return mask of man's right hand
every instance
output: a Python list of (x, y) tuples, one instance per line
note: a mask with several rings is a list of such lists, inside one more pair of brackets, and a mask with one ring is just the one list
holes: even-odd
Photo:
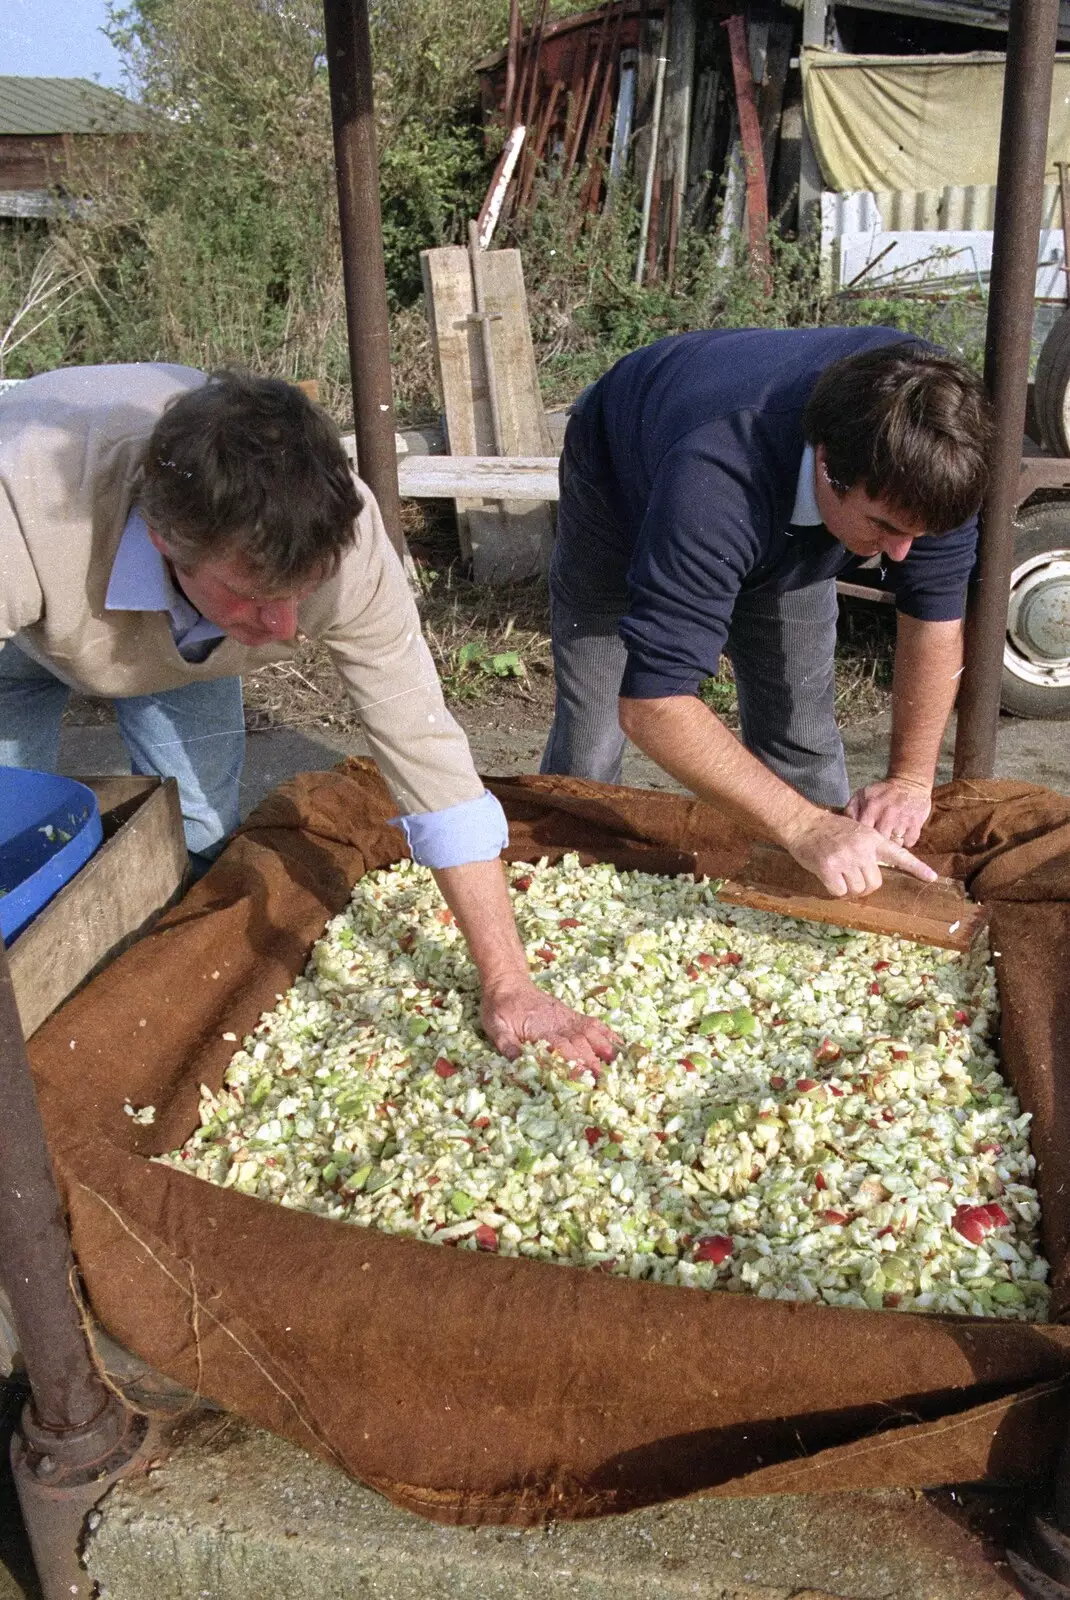
[(896, 844), (868, 825), (838, 814), (817, 810), (782, 839), (785, 846), (796, 861), (821, 881), (828, 893), (835, 897), (867, 895), (879, 888), (882, 881), (880, 866), (892, 866), (925, 882), (936, 882), (938, 874), (904, 847)]

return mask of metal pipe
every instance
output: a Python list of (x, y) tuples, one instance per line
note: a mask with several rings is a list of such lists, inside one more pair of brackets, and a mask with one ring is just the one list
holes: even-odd
[(405, 553), (401, 525), (390, 357), (388, 308), (379, 195), (379, 175), (374, 117), (370, 28), (366, 0), (323, 0), (338, 195), (358, 470), (378, 501), (388, 535), (400, 557)]
[(71, 1287), (74, 1267), (62, 1209), (43, 1133), (7, 957), (0, 940), (0, 1271), (10, 1300), (39, 1422), (62, 1432), (92, 1423), (104, 1410), (110, 1396), (92, 1364)]
[(89, 1596), (93, 1588), (79, 1557), (86, 1516), (112, 1482), (145, 1455), (150, 1439), (149, 1418), (129, 1407), (105, 1385), (95, 1368), (73, 1293), (74, 1263), (37, 1104), (6, 952), (0, 939), (0, 1272), (8, 1295), (31, 1391), (11, 1447), (14, 1475), (44, 1600)]
[(959, 702), (954, 768), (955, 778), (989, 778), (994, 772), (1007, 608), (1013, 562), (1013, 519), (1017, 502), (1032, 331), (1036, 273), (1058, 15), (1058, 0), (1011, 0), (997, 184), (984, 377), (996, 411), (996, 434), (990, 462), (990, 480), (982, 516), (979, 559), (968, 595), (965, 635), (965, 668)]

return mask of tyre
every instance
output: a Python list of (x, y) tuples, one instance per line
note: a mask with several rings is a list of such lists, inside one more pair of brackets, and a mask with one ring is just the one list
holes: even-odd
[(1055, 322), (1045, 339), (1037, 361), (1034, 389), (1034, 412), (1045, 447), (1058, 456), (1070, 456), (1070, 310)]
[(1009, 714), (1031, 718), (1070, 718), (1070, 503), (1051, 502), (1027, 508), (1017, 518), (1000, 703)]

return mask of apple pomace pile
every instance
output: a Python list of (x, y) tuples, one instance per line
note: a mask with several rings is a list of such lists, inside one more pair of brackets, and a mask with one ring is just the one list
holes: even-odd
[(478, 977), (429, 871), (408, 862), (361, 878), (347, 910), (329, 923), (302, 976), (234, 1053), (218, 1096), (202, 1089), (201, 1125), (184, 1147), (159, 1159), (197, 1177), (281, 1204), (443, 1245), (587, 1267), (657, 1283), (847, 1306), (1044, 1320), (1048, 1267), (1040, 1255), (1027, 1115), (1000, 1074), (992, 1043), (999, 1023), (995, 979), (983, 941), (967, 954), (807, 923), (719, 903), (716, 884), (582, 865), (570, 854), (558, 864), (508, 867), (518, 925), (537, 982), (574, 1008), (604, 1019), (625, 1041), (617, 1060), (592, 1072), (534, 1045), (510, 1063), (478, 1031)]

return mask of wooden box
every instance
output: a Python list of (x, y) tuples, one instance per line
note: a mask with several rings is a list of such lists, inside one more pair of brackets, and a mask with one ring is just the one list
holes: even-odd
[(80, 779), (97, 793), (105, 841), (85, 866), (34, 919), (7, 952), (25, 1038), (30, 1036), (83, 982), (134, 941), (180, 895), (189, 864), (175, 779), (135, 776)]

